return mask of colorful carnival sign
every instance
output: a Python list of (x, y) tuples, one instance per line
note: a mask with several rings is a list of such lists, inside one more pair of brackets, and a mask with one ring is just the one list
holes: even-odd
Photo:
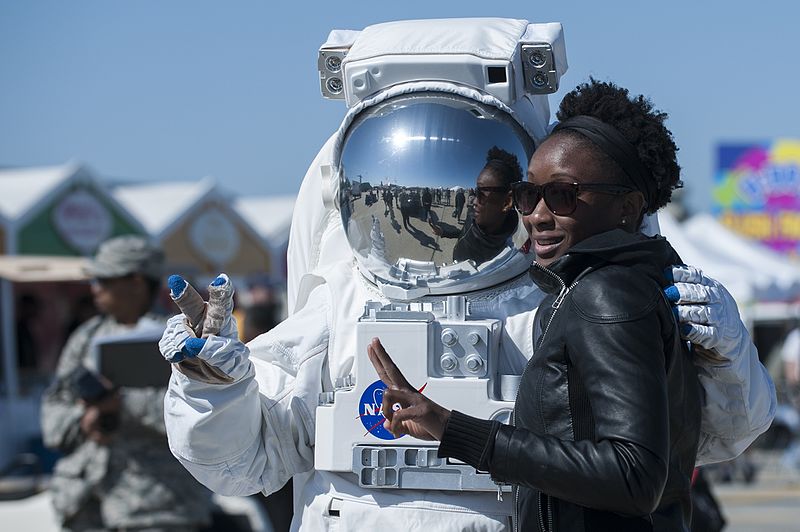
[(721, 145), (718, 149), (718, 162), (713, 193), (715, 202), (713, 211), (724, 225), (747, 237), (760, 241), (774, 250), (800, 259), (800, 140), (776, 140), (766, 143), (739, 145)]

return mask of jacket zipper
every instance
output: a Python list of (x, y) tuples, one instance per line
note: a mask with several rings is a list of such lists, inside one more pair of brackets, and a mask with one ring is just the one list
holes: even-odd
[[(543, 532), (553, 532), (554, 528), (554, 521), (552, 507), (552, 500), (550, 496), (539, 491), (539, 496), (537, 500), (537, 504), (539, 527)], [(546, 499), (547, 521), (547, 526), (545, 526), (544, 514), (542, 510), (542, 498)]]
[[(569, 291), (578, 283), (577, 278), (568, 288), (560, 277), (542, 266), (534, 262), (531, 266), (539, 269), (557, 281), (561, 287), (558, 295), (551, 306), (554, 310), (549, 319), (542, 334), (534, 348), (534, 353), (538, 346), (542, 344), (545, 337), (554, 318), (556, 311), (560, 307)], [(519, 532), (518, 523), (519, 518), (518, 509), (519, 487), (515, 485), (514, 495), (513, 528), (514, 532)], [(549, 527), (545, 530), (553, 531), (553, 524), (550, 499), (548, 495), (547, 509), (548, 507), (548, 523)], [(545, 531), (541, 505), (541, 497), (539, 497), (538, 504), (538, 512), (541, 529)], [(512, 412), (512, 425), (516, 427), (515, 409)], [(528, 368), (527, 364), (520, 378), (520, 385), (524, 377), (525, 373)], [(515, 399), (515, 405), (519, 395), (519, 387)]]
[(542, 497), (545, 495), (539, 491), (537, 499), (537, 509), (539, 529), (543, 532), (546, 532), (545, 524), (544, 522), (542, 508)]

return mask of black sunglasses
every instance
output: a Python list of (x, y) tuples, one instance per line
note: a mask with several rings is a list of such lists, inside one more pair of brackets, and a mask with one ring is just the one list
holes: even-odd
[(635, 189), (623, 185), (590, 183), (586, 184), (559, 182), (550, 182), (543, 185), (538, 185), (528, 182), (517, 182), (512, 184), (512, 188), (514, 205), (518, 212), (524, 216), (531, 214), (539, 202), (543, 198), (548, 209), (554, 214), (560, 216), (565, 216), (573, 213), (577, 207), (577, 196), (584, 191), (593, 191), (607, 194), (620, 195), (633, 191)]

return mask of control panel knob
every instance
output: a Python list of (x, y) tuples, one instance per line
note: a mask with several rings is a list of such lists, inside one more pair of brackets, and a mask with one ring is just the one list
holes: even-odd
[(449, 353), (447, 353), (441, 356), (440, 361), (442, 368), (446, 371), (451, 371), (455, 370), (458, 364), (456, 357)]
[(484, 363), (482, 358), (476, 355), (470, 355), (466, 360), (466, 365), (468, 370), (472, 372), (476, 373), (482, 369)]
[(458, 342), (458, 336), (456, 332), (449, 328), (447, 328), (442, 331), (441, 336), (442, 343), (450, 348)]
[(481, 340), (480, 336), (477, 332), (473, 331), (468, 334), (468, 340), (469, 344), (473, 346), (477, 345), (480, 341)]

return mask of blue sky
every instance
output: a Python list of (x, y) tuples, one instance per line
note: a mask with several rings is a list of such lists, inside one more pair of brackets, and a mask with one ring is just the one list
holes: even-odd
[(466, 1), (342, 2), (335, 3), (171, 0), (0, 1), (0, 166), (56, 164), (72, 159), (84, 162), (101, 175), (133, 180), (190, 179), (213, 175), (227, 189), (240, 194), (293, 194), (313, 157), (344, 115), (344, 103), (320, 97), (316, 68), (317, 49), (332, 28), (360, 29), (369, 24), (398, 19), (473, 16), (506, 16), (538, 22), (563, 22), (570, 68), (551, 104), (554, 108), (561, 94), (591, 76), (614, 81), (650, 98), (671, 116), (669, 124), (680, 147), (687, 201), (692, 211), (709, 210), (715, 146), (720, 141), (746, 142), (798, 136), (800, 109), (795, 99), (800, 84), (798, 10), (791, 2), (702, 2), (683, 0), (655, 3), (637, 1), (603, 2), (483, 2)]

